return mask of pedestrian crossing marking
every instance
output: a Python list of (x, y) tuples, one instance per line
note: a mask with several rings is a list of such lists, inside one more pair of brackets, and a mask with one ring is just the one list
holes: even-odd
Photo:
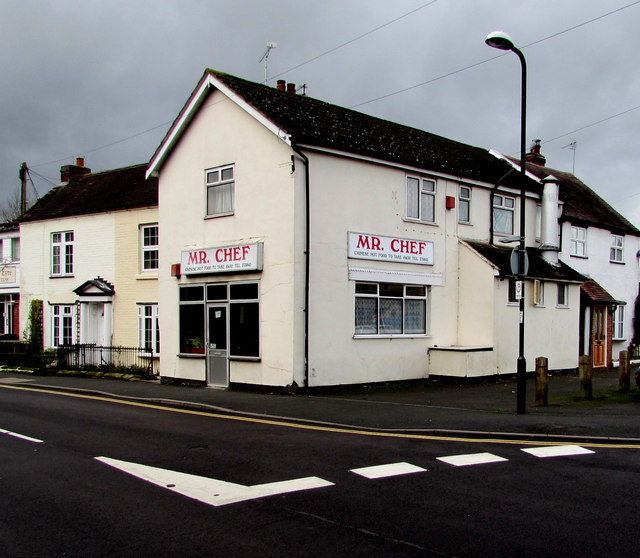
[(388, 464), (383, 465), (373, 466), (355, 469), (351, 469), (350, 472), (351, 472), (369, 479), (376, 479), (401, 475), (417, 473), (427, 471), (424, 468), (404, 462)]
[(577, 455), (595, 453), (595, 452), (586, 448), (576, 445), (565, 445), (563, 446), (547, 446), (532, 448), (521, 448), (523, 451), (540, 458)]
[(507, 461), (507, 459), (487, 452), (479, 453), (438, 457), (437, 459), (451, 465), (457, 466), (457, 467)]

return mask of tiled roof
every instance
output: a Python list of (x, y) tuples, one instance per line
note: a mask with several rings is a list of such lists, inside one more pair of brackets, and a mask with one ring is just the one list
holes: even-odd
[[(543, 258), (540, 250), (535, 248), (527, 247), (526, 251), (528, 255), (529, 265), (527, 276), (528, 279), (534, 279), (569, 282), (581, 282), (586, 281), (586, 277), (581, 274), (562, 262), (557, 266), (552, 265)], [(495, 266), (503, 277), (513, 277), (514, 275), (511, 270), (511, 256), (513, 249), (481, 242), (465, 240), (465, 243)]]
[(156, 178), (145, 179), (146, 163), (133, 166), (72, 177), (68, 184), (55, 187), (27, 211), (21, 218), (21, 222), (55, 218), (128, 209), (139, 207), (158, 206), (158, 183)]
[[(206, 70), (205, 74), (181, 113), (151, 160), (157, 160), (165, 146), (174, 141), (174, 132), (206, 80), (212, 78), (228, 88), (280, 130), (290, 136), (293, 144), (333, 150), (468, 179), (480, 181), (493, 185), (498, 183), (516, 188), (520, 187), (518, 174), (508, 162), (493, 155), (486, 149), (471, 146), (414, 128), (371, 116), (309, 97), (284, 91), (213, 70)], [(531, 179), (526, 187), (532, 191), (540, 193), (540, 185)]]
[(528, 171), (541, 179), (551, 175), (557, 178), (560, 186), (559, 191), (560, 200), (564, 203), (563, 212), (560, 220), (584, 227), (593, 226), (605, 229), (618, 234), (627, 234), (640, 236), (640, 231), (631, 223), (573, 174), (542, 166), (531, 163), (527, 163), (526, 167)]
[(599, 284), (594, 279), (590, 279), (581, 285), (581, 293), (588, 298), (590, 302), (612, 305), (617, 303), (615, 299)]

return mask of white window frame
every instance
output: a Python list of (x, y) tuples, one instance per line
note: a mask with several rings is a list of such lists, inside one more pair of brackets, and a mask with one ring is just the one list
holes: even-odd
[[(516, 198), (512, 196), (508, 196), (503, 194), (494, 194), (493, 200), (492, 215), (493, 232), (496, 234), (512, 235), (514, 230), (515, 212)], [(505, 214), (508, 218), (510, 229), (499, 230), (497, 226), (496, 214), (499, 212)]]
[(425, 223), (434, 224), (436, 221), (436, 180), (411, 175), (406, 177), (406, 219)]
[(59, 231), (51, 233), (51, 276), (72, 276), (74, 267), (74, 231)]
[[(159, 268), (159, 227), (158, 223), (154, 223), (150, 224), (140, 225), (140, 266), (141, 272), (157, 272)], [(155, 235), (152, 234), (148, 235), (146, 233), (153, 230), (155, 228)], [(151, 242), (154, 238), (156, 242), (155, 244)], [(155, 266), (152, 264), (155, 260)]]
[(613, 234), (611, 235), (610, 256), (610, 262), (615, 263), (624, 263), (624, 236), (620, 235)]
[(582, 227), (571, 226), (570, 251), (570, 256), (586, 258), (587, 256), (587, 229)]
[(535, 305), (533, 306), (542, 307), (545, 305), (544, 294), (545, 296), (545, 282), (541, 280), (534, 280), (533, 284), (532, 295), (532, 303)]
[[(213, 167), (205, 170), (206, 214), (207, 217), (216, 217), (230, 215), (234, 214), (235, 200), (235, 187), (236, 173), (234, 164), (221, 165), (223, 166)], [(223, 190), (227, 190), (227, 194), (230, 199), (221, 207), (215, 207), (216, 203), (216, 198), (215, 194), (220, 194)], [(228, 176), (230, 171), (231, 176)]]
[(624, 328), (624, 313), (625, 304), (618, 304), (612, 318), (613, 334), (613, 340), (619, 341), (625, 339)]
[[(425, 337), (429, 335), (430, 286), (421, 285), (374, 283), (360, 281), (355, 283), (356, 287), (354, 310), (354, 338), (389, 337)], [(376, 300), (376, 322), (375, 331), (358, 331), (357, 318), (357, 299), (369, 299)], [(401, 332), (385, 331), (384, 318), (381, 312), (381, 303), (386, 300), (396, 300), (401, 301), (402, 307), (400, 320)], [(411, 301), (424, 301), (424, 322), (420, 331), (412, 332), (407, 332), (407, 304)], [(382, 285), (398, 285), (402, 290), (402, 296), (385, 296)], [(422, 289), (425, 294), (412, 294), (411, 289)], [(363, 286), (364, 291), (368, 288), (370, 292), (357, 292), (359, 286)]]
[(569, 308), (569, 285), (565, 283), (557, 283), (557, 307), (564, 308)]
[(152, 356), (158, 356), (160, 352), (160, 339), (158, 313), (158, 303), (138, 303), (138, 347), (148, 354), (147, 350), (150, 345)]
[[(472, 190), (470, 186), (464, 186), (460, 185), (459, 188), (459, 206), (458, 210), (459, 222), (465, 224), (471, 223), (471, 202)], [(462, 218), (463, 207), (465, 208), (467, 219)]]
[[(51, 305), (51, 343), (53, 347), (65, 345), (71, 345), (75, 344), (76, 334), (76, 323), (77, 317), (75, 305), (63, 304)], [(70, 335), (65, 339), (65, 331), (70, 329)]]

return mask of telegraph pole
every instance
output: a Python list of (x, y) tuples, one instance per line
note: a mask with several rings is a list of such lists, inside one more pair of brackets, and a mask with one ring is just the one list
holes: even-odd
[(21, 165), (19, 172), (19, 176), (21, 183), (20, 206), (20, 216), (26, 213), (27, 207), (27, 165), (25, 161)]

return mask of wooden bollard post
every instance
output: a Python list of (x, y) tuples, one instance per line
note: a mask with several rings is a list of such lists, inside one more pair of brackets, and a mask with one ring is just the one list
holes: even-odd
[(548, 359), (545, 357), (537, 357), (536, 360), (535, 404), (537, 408), (541, 406), (545, 407), (548, 406)]
[(630, 391), (630, 358), (629, 351), (624, 350), (619, 352), (619, 390), (622, 392), (626, 392)]
[(592, 363), (592, 357), (589, 355), (581, 355), (579, 361), (580, 392), (580, 397), (583, 399), (592, 399), (592, 372), (593, 368)]

